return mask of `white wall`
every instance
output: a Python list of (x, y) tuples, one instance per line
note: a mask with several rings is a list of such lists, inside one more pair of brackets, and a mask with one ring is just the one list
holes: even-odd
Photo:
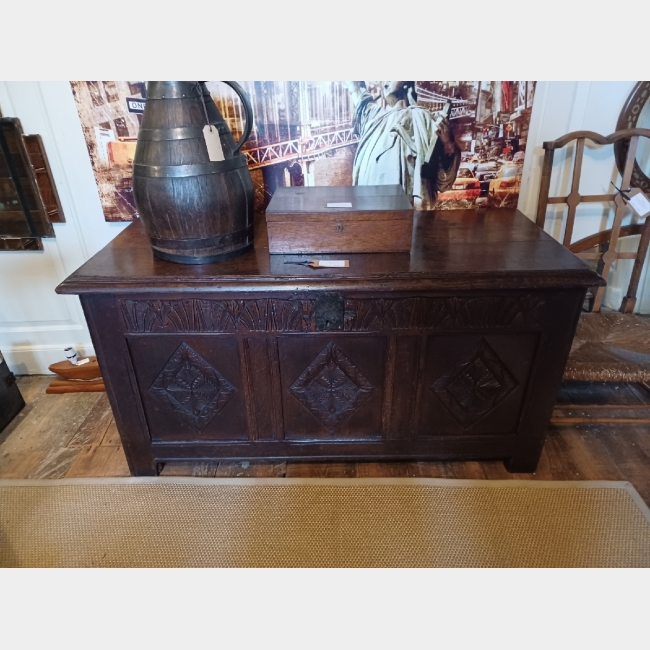
[[(636, 81), (617, 82), (538, 82), (530, 129), (529, 146), (534, 147), (526, 160), (519, 204), (519, 209), (532, 219), (535, 220), (543, 156), (542, 142), (553, 140), (571, 131), (590, 130), (606, 135), (615, 131), (620, 112)], [(584, 194), (601, 194), (614, 192), (611, 181), (620, 187), (620, 177), (615, 166), (612, 147), (585, 146), (580, 192)], [(572, 241), (576, 241), (596, 232), (611, 227), (614, 211), (612, 203), (592, 203), (578, 205)], [(617, 310), (626, 291), (633, 264), (633, 260), (620, 260), (613, 265), (605, 295), (604, 305)], [(567, 195), (570, 187), (574, 150), (572, 145), (555, 153), (550, 196)], [(548, 206), (545, 230), (560, 241), (563, 236), (566, 206)], [(646, 282), (648, 274), (647, 259), (638, 294), (637, 311), (650, 314), (650, 283)], [(620, 242), (619, 250), (635, 251), (639, 237), (630, 237)], [(631, 223), (632, 211), (628, 208), (623, 224)]]
[[(45, 251), (39, 252), (0, 252), (0, 347), (13, 371), (20, 375), (47, 372), (47, 366), (63, 358), (63, 348), (73, 344), (82, 354), (93, 354), (93, 349), (77, 296), (57, 296), (53, 291), (57, 285), (120, 232), (128, 224), (108, 224), (104, 219), (86, 146), (69, 83), (62, 82), (0, 82), (0, 107), (4, 116), (20, 117), (25, 133), (41, 133), (67, 220), (66, 224), (55, 224), (56, 239), (43, 239)], [(526, 159), (519, 208), (534, 219), (541, 171), (542, 141), (554, 139), (572, 130), (588, 129), (609, 135), (614, 129), (621, 109), (635, 82), (539, 82), (532, 118), (528, 145), (533, 154)], [(594, 172), (580, 189), (590, 193), (606, 193), (610, 180), (615, 180), (611, 150), (587, 148), (585, 152), (584, 170)], [(573, 238), (577, 239), (604, 228), (612, 210), (598, 204), (588, 204), (579, 208)], [(631, 271), (631, 262), (624, 261), (611, 279), (605, 303), (617, 309)], [(551, 194), (566, 192), (570, 179), (570, 167), (563, 156), (557, 154)], [(646, 265), (638, 305), (643, 313), (650, 313), (650, 288), (645, 281), (648, 269)], [(550, 218), (546, 227), (557, 239), (561, 236), (562, 220)]]
[(0, 252), (0, 347), (10, 368), (17, 374), (47, 373), (49, 365), (64, 358), (63, 349), (71, 344), (84, 354), (93, 354), (93, 348), (78, 298), (74, 296), (58, 296), (54, 291), (56, 286), (120, 232), (128, 224), (108, 224), (104, 219), (86, 146), (69, 82), (0, 82), (0, 108), (4, 116), (20, 118), (25, 133), (37, 133), (42, 136), (67, 222), (54, 225), (57, 238), (43, 239), (44, 251), (22, 252)]

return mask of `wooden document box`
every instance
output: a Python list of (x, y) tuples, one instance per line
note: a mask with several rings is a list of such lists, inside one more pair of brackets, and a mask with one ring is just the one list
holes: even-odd
[[(413, 223), (413, 209), (402, 187), (398, 185), (372, 186), (294, 187), (278, 187), (266, 211), (270, 253), (388, 253), (407, 252), (411, 250)], [(341, 207), (327, 207), (331, 203), (348, 204)]]

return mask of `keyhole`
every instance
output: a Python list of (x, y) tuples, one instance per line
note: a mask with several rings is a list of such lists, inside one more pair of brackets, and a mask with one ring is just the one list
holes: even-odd
[(343, 224), (342, 223), (338, 223), (336, 227), (336, 231), (339, 233), (343, 232), (344, 228)]

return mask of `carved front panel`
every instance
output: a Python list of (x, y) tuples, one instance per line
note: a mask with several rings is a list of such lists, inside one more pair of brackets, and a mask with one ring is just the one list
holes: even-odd
[(246, 440), (249, 436), (245, 406), (245, 389), (243, 385), (237, 339), (226, 337), (194, 336), (186, 337), (173, 336), (146, 337), (139, 336), (128, 338), (128, 347), (137, 382), (138, 396), (152, 441)]
[(519, 419), (536, 353), (539, 335), (535, 333), (506, 333), (486, 335), (452, 334), (426, 337), (420, 391), (420, 414), (418, 431), (420, 436), (453, 435), (513, 434), (517, 431)]
[(376, 389), (357, 366), (352, 362), (334, 342), (330, 341), (291, 385), (289, 392), (302, 404), (332, 433), (368, 399)]
[(383, 399), (386, 341), (385, 337), (367, 337), (336, 335), (312, 335), (308, 336), (283, 336), (278, 338), (284, 422), (284, 438), (299, 440), (347, 440), (363, 438), (380, 438), (382, 434), (381, 413)]
[[(218, 299), (198, 298), (160, 300), (118, 299), (118, 305), (127, 333), (145, 418), (155, 440), (298, 440), (303, 441), (405, 439), (416, 437), (515, 433), (540, 334), (545, 298), (540, 296), (398, 297), (354, 298), (337, 294), (336, 309), (321, 305), (316, 292), (301, 298)], [(340, 328), (328, 331), (335, 313), (341, 315)]]
[(314, 330), (314, 317), (313, 300), (288, 300), (272, 298), (264, 299), (245, 299), (221, 300), (199, 299), (175, 300), (120, 300), (119, 304), (127, 330), (136, 333), (156, 333), (213, 332), (217, 333), (240, 332), (308, 332)]
[(462, 427), (467, 428), (491, 411), (517, 387), (518, 383), (502, 360), (482, 338), (476, 346), (471, 349), (429, 387), (436, 396), (459, 423)]
[(189, 346), (183, 341), (169, 359), (149, 389), (150, 393), (177, 415), (182, 420), (188, 423), (198, 432), (202, 432), (214, 417), (225, 406), (237, 389), (214, 368)]

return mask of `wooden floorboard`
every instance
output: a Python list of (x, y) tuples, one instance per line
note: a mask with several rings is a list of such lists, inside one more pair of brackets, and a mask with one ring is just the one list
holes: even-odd
[[(629, 480), (650, 506), (650, 423), (646, 422), (650, 405), (650, 393), (640, 386), (593, 384), (590, 397), (589, 385), (576, 382), (565, 382), (557, 400), (554, 423), (550, 426), (537, 470), (531, 474), (509, 474), (501, 461), (432, 462), (326, 462), (322, 463), (241, 461), (235, 462), (168, 463), (163, 468), (161, 476), (238, 477), (292, 477), (337, 478), (372, 477), (422, 477), (499, 480), (507, 479), (538, 480)], [(27, 404), (24, 410), (0, 435), (0, 478), (79, 478), (130, 476), (126, 459), (107, 398), (104, 393), (85, 393), (62, 395), (44, 395), (50, 377), (19, 377), (18, 384)]]
[(41, 398), (45, 397), (45, 390), (50, 381), (50, 377), (40, 376), (33, 376), (19, 377), (17, 381), (22, 395), (26, 405), (14, 419), (0, 434), (0, 446), (9, 436), (33, 410), (36, 405)]
[(130, 475), (125, 455), (122, 447), (106, 446), (89, 446), (81, 449), (65, 476), (66, 478), (103, 477), (118, 477)]
[(100, 443), (112, 422), (114, 424), (112, 411), (107, 397), (105, 393), (100, 393), (97, 401), (86, 417), (81, 425), (68, 444), (69, 447), (80, 447)]

